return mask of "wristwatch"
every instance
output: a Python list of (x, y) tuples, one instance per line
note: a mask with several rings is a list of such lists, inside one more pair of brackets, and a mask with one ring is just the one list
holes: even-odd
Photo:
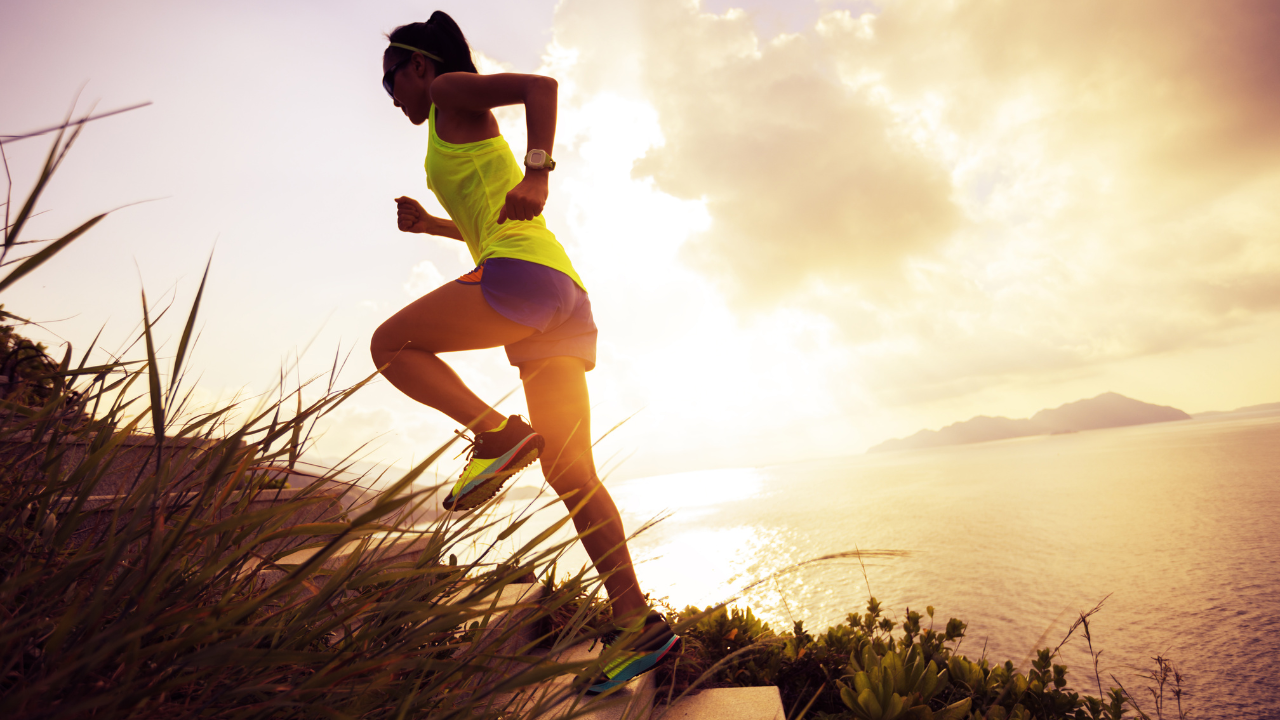
[(556, 163), (545, 150), (537, 149), (533, 149), (528, 151), (524, 159), (524, 163), (527, 168), (534, 170), (554, 170)]

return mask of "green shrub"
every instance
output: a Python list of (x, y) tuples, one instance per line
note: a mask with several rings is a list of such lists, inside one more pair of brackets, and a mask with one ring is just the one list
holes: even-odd
[[(672, 674), (673, 695), (698, 687), (778, 685), (788, 717), (842, 718), (864, 720), (928, 720), (1066, 718), (1077, 720), (1119, 720), (1131, 706), (1142, 717), (1147, 717), (1121, 689), (1112, 689), (1104, 700), (1069, 690), (1065, 665), (1053, 663), (1057, 650), (1041, 649), (1025, 674), (1009, 662), (993, 666), (985, 659), (974, 662), (953, 650), (966, 631), (965, 623), (953, 617), (941, 630), (921, 626), (922, 614), (908, 609), (900, 626), (885, 616), (877, 599), (870, 598), (865, 614), (850, 614), (845, 621), (815, 636), (796, 621), (792, 633), (776, 634), (748, 609), (713, 607), (702, 610), (691, 606), (678, 614), (687, 650)], [(933, 620), (932, 606), (925, 613)]]

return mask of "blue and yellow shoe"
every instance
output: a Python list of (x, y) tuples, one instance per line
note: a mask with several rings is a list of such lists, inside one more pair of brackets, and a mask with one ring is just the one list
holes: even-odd
[(595, 695), (609, 691), (655, 668), (664, 658), (677, 652), (681, 643), (681, 638), (675, 634), (662, 615), (656, 612), (650, 612), (640, 629), (628, 631), (618, 630), (606, 636), (601, 657), (606, 658), (606, 665), (586, 691), (586, 695)]
[(518, 416), (512, 415), (495, 429), (477, 434), (472, 442), (470, 458), (459, 479), (442, 503), (445, 509), (451, 511), (462, 511), (475, 508), (496, 494), (508, 478), (534, 461), (544, 447), (544, 439)]

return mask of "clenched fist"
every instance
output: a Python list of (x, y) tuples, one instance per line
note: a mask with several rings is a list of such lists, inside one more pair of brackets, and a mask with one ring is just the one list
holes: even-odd
[(507, 193), (505, 203), (501, 209), (497, 221), (499, 225), (508, 220), (531, 220), (542, 213), (548, 196), (547, 171), (530, 171), (523, 180)]
[(417, 201), (406, 196), (396, 198), (397, 208), (397, 221), (398, 227), (402, 232), (429, 233), (432, 218)]

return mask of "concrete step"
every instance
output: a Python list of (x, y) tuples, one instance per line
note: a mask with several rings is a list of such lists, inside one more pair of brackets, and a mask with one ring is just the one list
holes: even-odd
[[(312, 574), (312, 578), (322, 580), (345, 567), (353, 556), (358, 556), (358, 564), (361, 569), (378, 568), (385, 570), (415, 562), (433, 540), (433, 533), (392, 531), (363, 536), (351, 536), (345, 539), (337, 550), (322, 561)], [(314, 547), (300, 550), (280, 558), (273, 563), (260, 560), (258, 580), (264, 588), (284, 578), (287, 574), (310, 560), (324, 549)]]
[[(656, 693), (656, 674), (651, 671), (607, 694), (598, 696), (586, 696), (574, 684), (575, 678), (571, 675), (558, 676), (546, 681), (530, 691), (494, 697), (489, 704), (489, 709), (523, 717), (527, 716), (542, 720), (557, 720), (561, 718), (584, 718), (588, 720), (647, 720), (653, 707)], [(547, 661), (561, 663), (580, 663), (589, 662), (597, 658), (602, 648), (602, 644), (586, 641), (575, 645), (560, 653), (546, 656)]]
[[(346, 565), (353, 554), (359, 554), (362, 568), (373, 565), (384, 566), (400, 563), (415, 562), (432, 541), (434, 534), (410, 531), (378, 532), (364, 537), (353, 536), (347, 538), (335, 552), (321, 562), (317, 574), (330, 574)], [(275, 564), (285, 569), (301, 565), (321, 552), (322, 548), (306, 548), (277, 559)]]
[[(371, 507), (389, 481), (348, 472), (341, 472), (299, 461), (292, 468), (280, 465), (260, 465), (252, 467), (252, 471), (261, 472), (273, 479), (285, 481), (290, 487), (308, 487), (318, 483), (328, 489), (341, 491), (341, 500), (351, 514), (358, 515), (362, 509)], [(384, 524), (404, 528), (426, 525), (447, 514), (440, 505), (438, 498), (427, 496), (414, 503), (407, 504), (378, 521)], [(421, 484), (415, 484), (415, 490), (423, 490)]]
[[(108, 467), (93, 489), (93, 495), (115, 495), (129, 492), (138, 480), (154, 474), (156, 459), (156, 437), (148, 435), (132, 435), (123, 439), (108, 460)], [(32, 443), (30, 432), (24, 432), (0, 439), (0, 462), (15, 462), (14, 470), (26, 481), (45, 482), (47, 477), (41, 469), (47, 450), (44, 443)], [(161, 461), (170, 464), (176, 480), (192, 479), (198, 471), (198, 463), (206, 453), (218, 445), (218, 440), (195, 438), (166, 438), (160, 453)], [(89, 456), (89, 443), (71, 440), (60, 444), (61, 455), (60, 466), (65, 478)]]
[[(347, 517), (340, 490), (311, 490), (306, 488), (259, 489), (251, 493), (240, 491), (228, 493), (222, 507), (209, 518), (215, 522), (227, 519), (234, 514), (250, 514), (273, 507), (288, 506), (287, 515), (272, 522), (280, 528), (294, 527), (300, 524), (343, 521)], [(73, 546), (93, 541), (109, 528), (113, 516), (128, 496), (124, 495), (90, 496), (80, 508), (80, 523), (70, 539)], [(270, 555), (289, 548), (315, 542), (326, 536), (295, 536), (270, 540), (258, 547), (258, 554)], [(192, 491), (165, 493), (157, 499), (157, 504), (166, 508), (167, 512), (180, 516), (182, 509), (195, 501), (199, 494)], [(54, 502), (54, 514), (59, 514), (73, 503), (75, 498), (63, 497)], [(121, 518), (120, 522), (127, 522), (127, 518)]]
[[(777, 687), (724, 688), (704, 690), (694, 695), (677, 698), (670, 706), (663, 704), (668, 698), (659, 696), (656, 689), (657, 672), (649, 672), (611, 693), (591, 698), (571, 691), (572, 676), (553, 678), (535, 690), (520, 697), (508, 696), (496, 699), (489, 707), (524, 715), (540, 701), (547, 705), (536, 716), (537, 720), (556, 720), (560, 718), (582, 718), (586, 720), (785, 720), (785, 713)], [(568, 651), (549, 658), (556, 662), (573, 663), (588, 661), (598, 656), (601, 646), (585, 642), (571, 647)], [(548, 704), (544, 699), (553, 699), (566, 694), (570, 697)]]
[[(356, 573), (372, 570), (382, 573), (404, 568), (417, 562), (421, 554), (433, 540), (432, 533), (398, 532), (378, 533), (362, 537), (347, 537), (335, 552), (323, 560), (307, 575), (307, 582), (273, 600), (271, 604), (280, 605), (289, 603), (311, 593), (336, 573), (340, 572), (355, 556), (357, 565)], [(241, 573), (254, 573), (254, 590), (262, 592), (283, 580), (305, 563), (321, 552), (323, 548), (311, 547), (281, 557), (274, 563), (264, 559), (250, 560), (242, 569)], [(356, 591), (345, 591), (343, 597), (353, 596)]]
[(654, 708), (650, 720), (785, 720), (785, 713), (777, 686), (724, 688), (704, 690), (696, 694), (677, 699), (670, 707), (660, 705)]
[[(480, 676), (472, 679), (469, 697), (484, 705), (489, 705), (488, 697), (494, 685), (529, 669), (533, 665), (539, 663), (546, 652), (533, 646), (541, 639), (545, 624), (535, 617), (540, 611), (538, 603), (545, 594), (545, 587), (539, 583), (511, 583), (495, 594), (490, 593), (475, 609), (489, 609), (483, 616), (466, 623), (479, 622), (480, 626), (471, 642), (460, 644), (452, 656), (454, 661), (489, 669)], [(470, 603), (464, 596), (444, 600), (448, 604), (462, 605)]]
[(529, 652), (541, 634), (541, 623), (534, 622), (530, 619), (539, 612), (537, 604), (545, 594), (545, 587), (540, 583), (511, 583), (504, 587), (489, 604), (490, 610), (481, 620), (481, 631), (472, 644), (477, 651), (489, 654), (512, 655)]

